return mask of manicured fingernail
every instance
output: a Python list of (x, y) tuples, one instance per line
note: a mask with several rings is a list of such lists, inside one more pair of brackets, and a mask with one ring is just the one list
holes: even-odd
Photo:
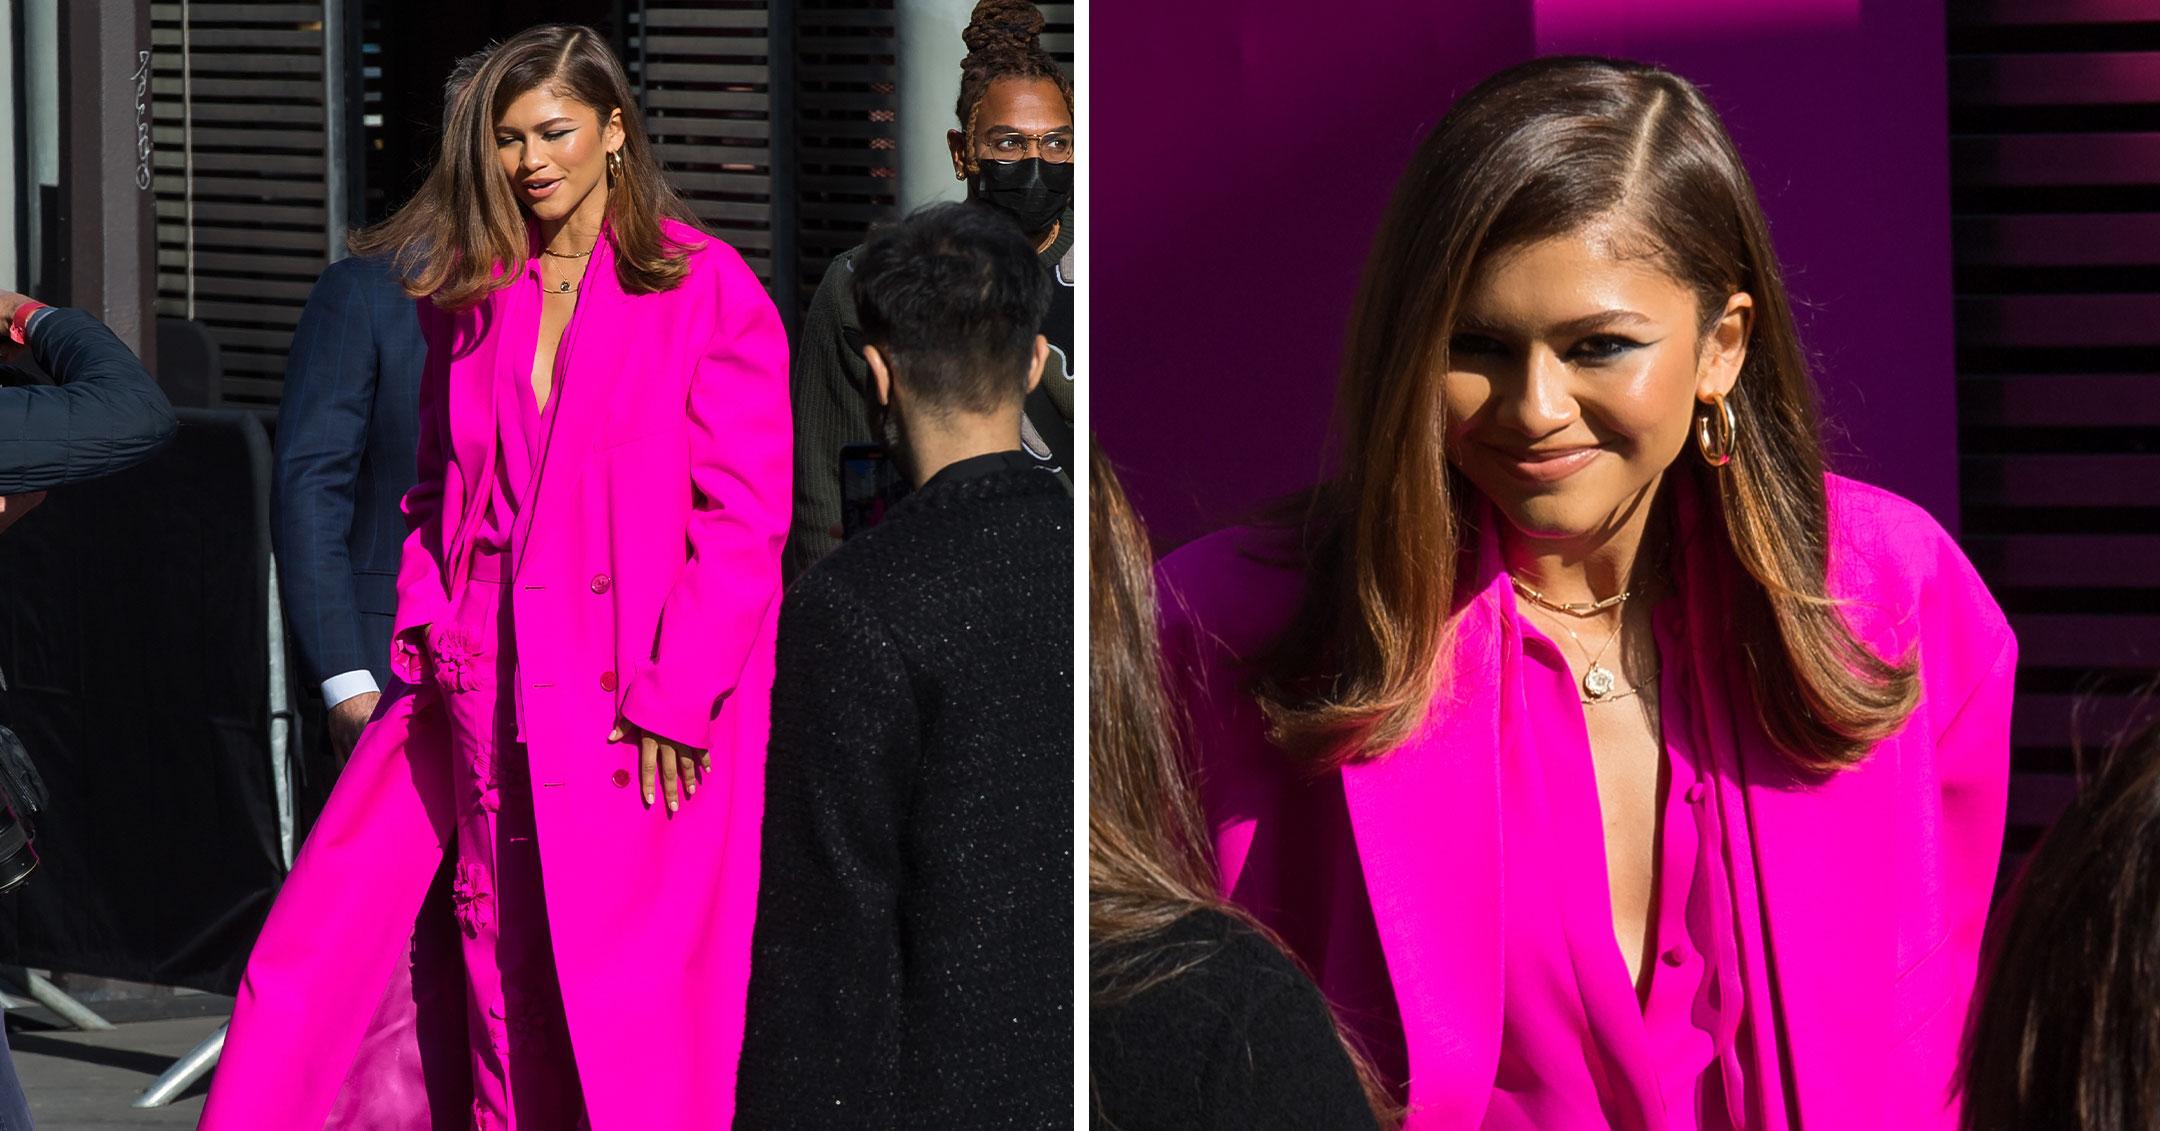
[(653, 804), (654, 796), (651, 789), (644, 790), (644, 803), (648, 808)]
[(675, 797), (670, 797), (668, 801), (668, 807), (670, 814), (679, 810), (679, 802)]

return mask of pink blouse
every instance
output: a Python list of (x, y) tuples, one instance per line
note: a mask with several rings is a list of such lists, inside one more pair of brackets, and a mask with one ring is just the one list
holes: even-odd
[[(1745, 971), (1762, 969), (1762, 931), (1744, 819), (1727, 823), (1724, 808), (1741, 803), (1732, 771), (1693, 739), (1679, 603), (1668, 601), (1652, 617), (1660, 654), (1660, 716), (1669, 768), (1658, 846), (1658, 873), (1645, 992), (1639, 999), (1614, 937), (1600, 804), (1577, 684), (1560, 649), (1512, 606), (1506, 612), (1522, 674), (1502, 708), (1501, 819), (1507, 833), (1554, 849), (1544, 860), (1508, 854), (1502, 880), (1505, 905), (1535, 913), (1505, 917), (1502, 1043), (1493, 1092), (1482, 1126), (1499, 1131), (1581, 1126), (1708, 1131), (1786, 1127), (1772, 1025), (1757, 1027)], [(1522, 742), (1533, 722), (1565, 731), (1557, 745)], [(1736, 884), (1727, 861), (1740, 861), (1750, 875)], [(1558, 876), (1542, 865), (1558, 860)]]
[[(560, 388), (551, 387), (547, 411), (539, 407), (531, 379), (532, 356), (516, 349), (498, 352), (494, 375), (497, 426), (499, 433), (492, 494), (474, 543), (483, 553), (509, 551), (521, 500), (530, 492)], [(528, 285), (538, 287), (537, 266)], [(527, 334), (537, 340), (537, 322)], [(555, 379), (559, 385), (562, 369), (558, 365)]]

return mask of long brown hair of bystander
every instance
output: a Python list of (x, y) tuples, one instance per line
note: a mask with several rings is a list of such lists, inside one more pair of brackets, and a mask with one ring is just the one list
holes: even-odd
[(601, 124), (619, 109), (624, 136), (619, 172), (611, 174), (606, 213), (619, 282), (625, 293), (642, 294), (670, 290), (687, 274), (687, 248), (677, 246), (659, 227), (663, 216), (697, 228), (695, 219), (664, 176), (621, 63), (597, 32), (578, 25), (539, 25), (498, 45), (450, 108), (438, 158), (415, 197), (386, 221), (354, 234), (348, 243), (354, 254), (391, 256), (408, 292), (452, 311), (466, 308), (518, 277), (528, 257), (525, 215), (496, 157), (495, 126), (507, 108), (523, 94), (545, 86), (596, 111)]
[[(1210, 909), (1233, 917), (1272, 943), (1280, 941), (1248, 915), (1215, 894), (1214, 868), (1180, 739), (1180, 716), (1163, 679), (1152, 555), (1148, 539), (1108, 460), (1091, 444), (1089, 500), (1089, 936), (1092, 1000), (1099, 1004), (1130, 998), (1190, 967), (1164, 964), (1148, 944), (1187, 914)], [(1394, 1105), (1363, 1056), (1343, 1042), (1380, 1127), (1395, 1126)]]

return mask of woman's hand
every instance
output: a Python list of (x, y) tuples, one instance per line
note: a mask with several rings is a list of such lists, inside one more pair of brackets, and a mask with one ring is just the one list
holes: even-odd
[(673, 742), (645, 731), (626, 719), (618, 723), (608, 740), (615, 743), (635, 736), (640, 750), (640, 778), (645, 806), (650, 807), (655, 801), (657, 784), (663, 793), (670, 814), (678, 810), (682, 799), (694, 795), (702, 774), (711, 772), (712, 764), (708, 751)]

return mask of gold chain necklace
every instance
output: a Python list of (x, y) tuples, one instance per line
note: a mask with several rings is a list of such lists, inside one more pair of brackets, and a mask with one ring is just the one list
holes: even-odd
[(1510, 580), (1518, 592), (1525, 598), (1550, 611), (1580, 618), (1587, 618), (1624, 603), (1641, 590), (1629, 588), (1612, 597), (1592, 602), (1555, 602), (1510, 573)]
[(1622, 625), (1617, 625), (1594, 655), (1570, 625), (1557, 619), (1553, 622), (1572, 640), (1589, 663), (1580, 680), (1584, 705), (1615, 702), (1635, 696), (1658, 679), (1656, 673), (1615, 695), (1617, 676), (1612, 670), (1603, 666), (1601, 660), (1618, 636), (1624, 623), (1625, 603), (1642, 590), (1631, 589), (1601, 601), (1565, 603), (1549, 601), (1541, 592), (1526, 585), (1510, 573), (1510, 579), (1518, 592), (1538, 606), (1552, 613), (1584, 619), (1616, 607), (1621, 610)]

